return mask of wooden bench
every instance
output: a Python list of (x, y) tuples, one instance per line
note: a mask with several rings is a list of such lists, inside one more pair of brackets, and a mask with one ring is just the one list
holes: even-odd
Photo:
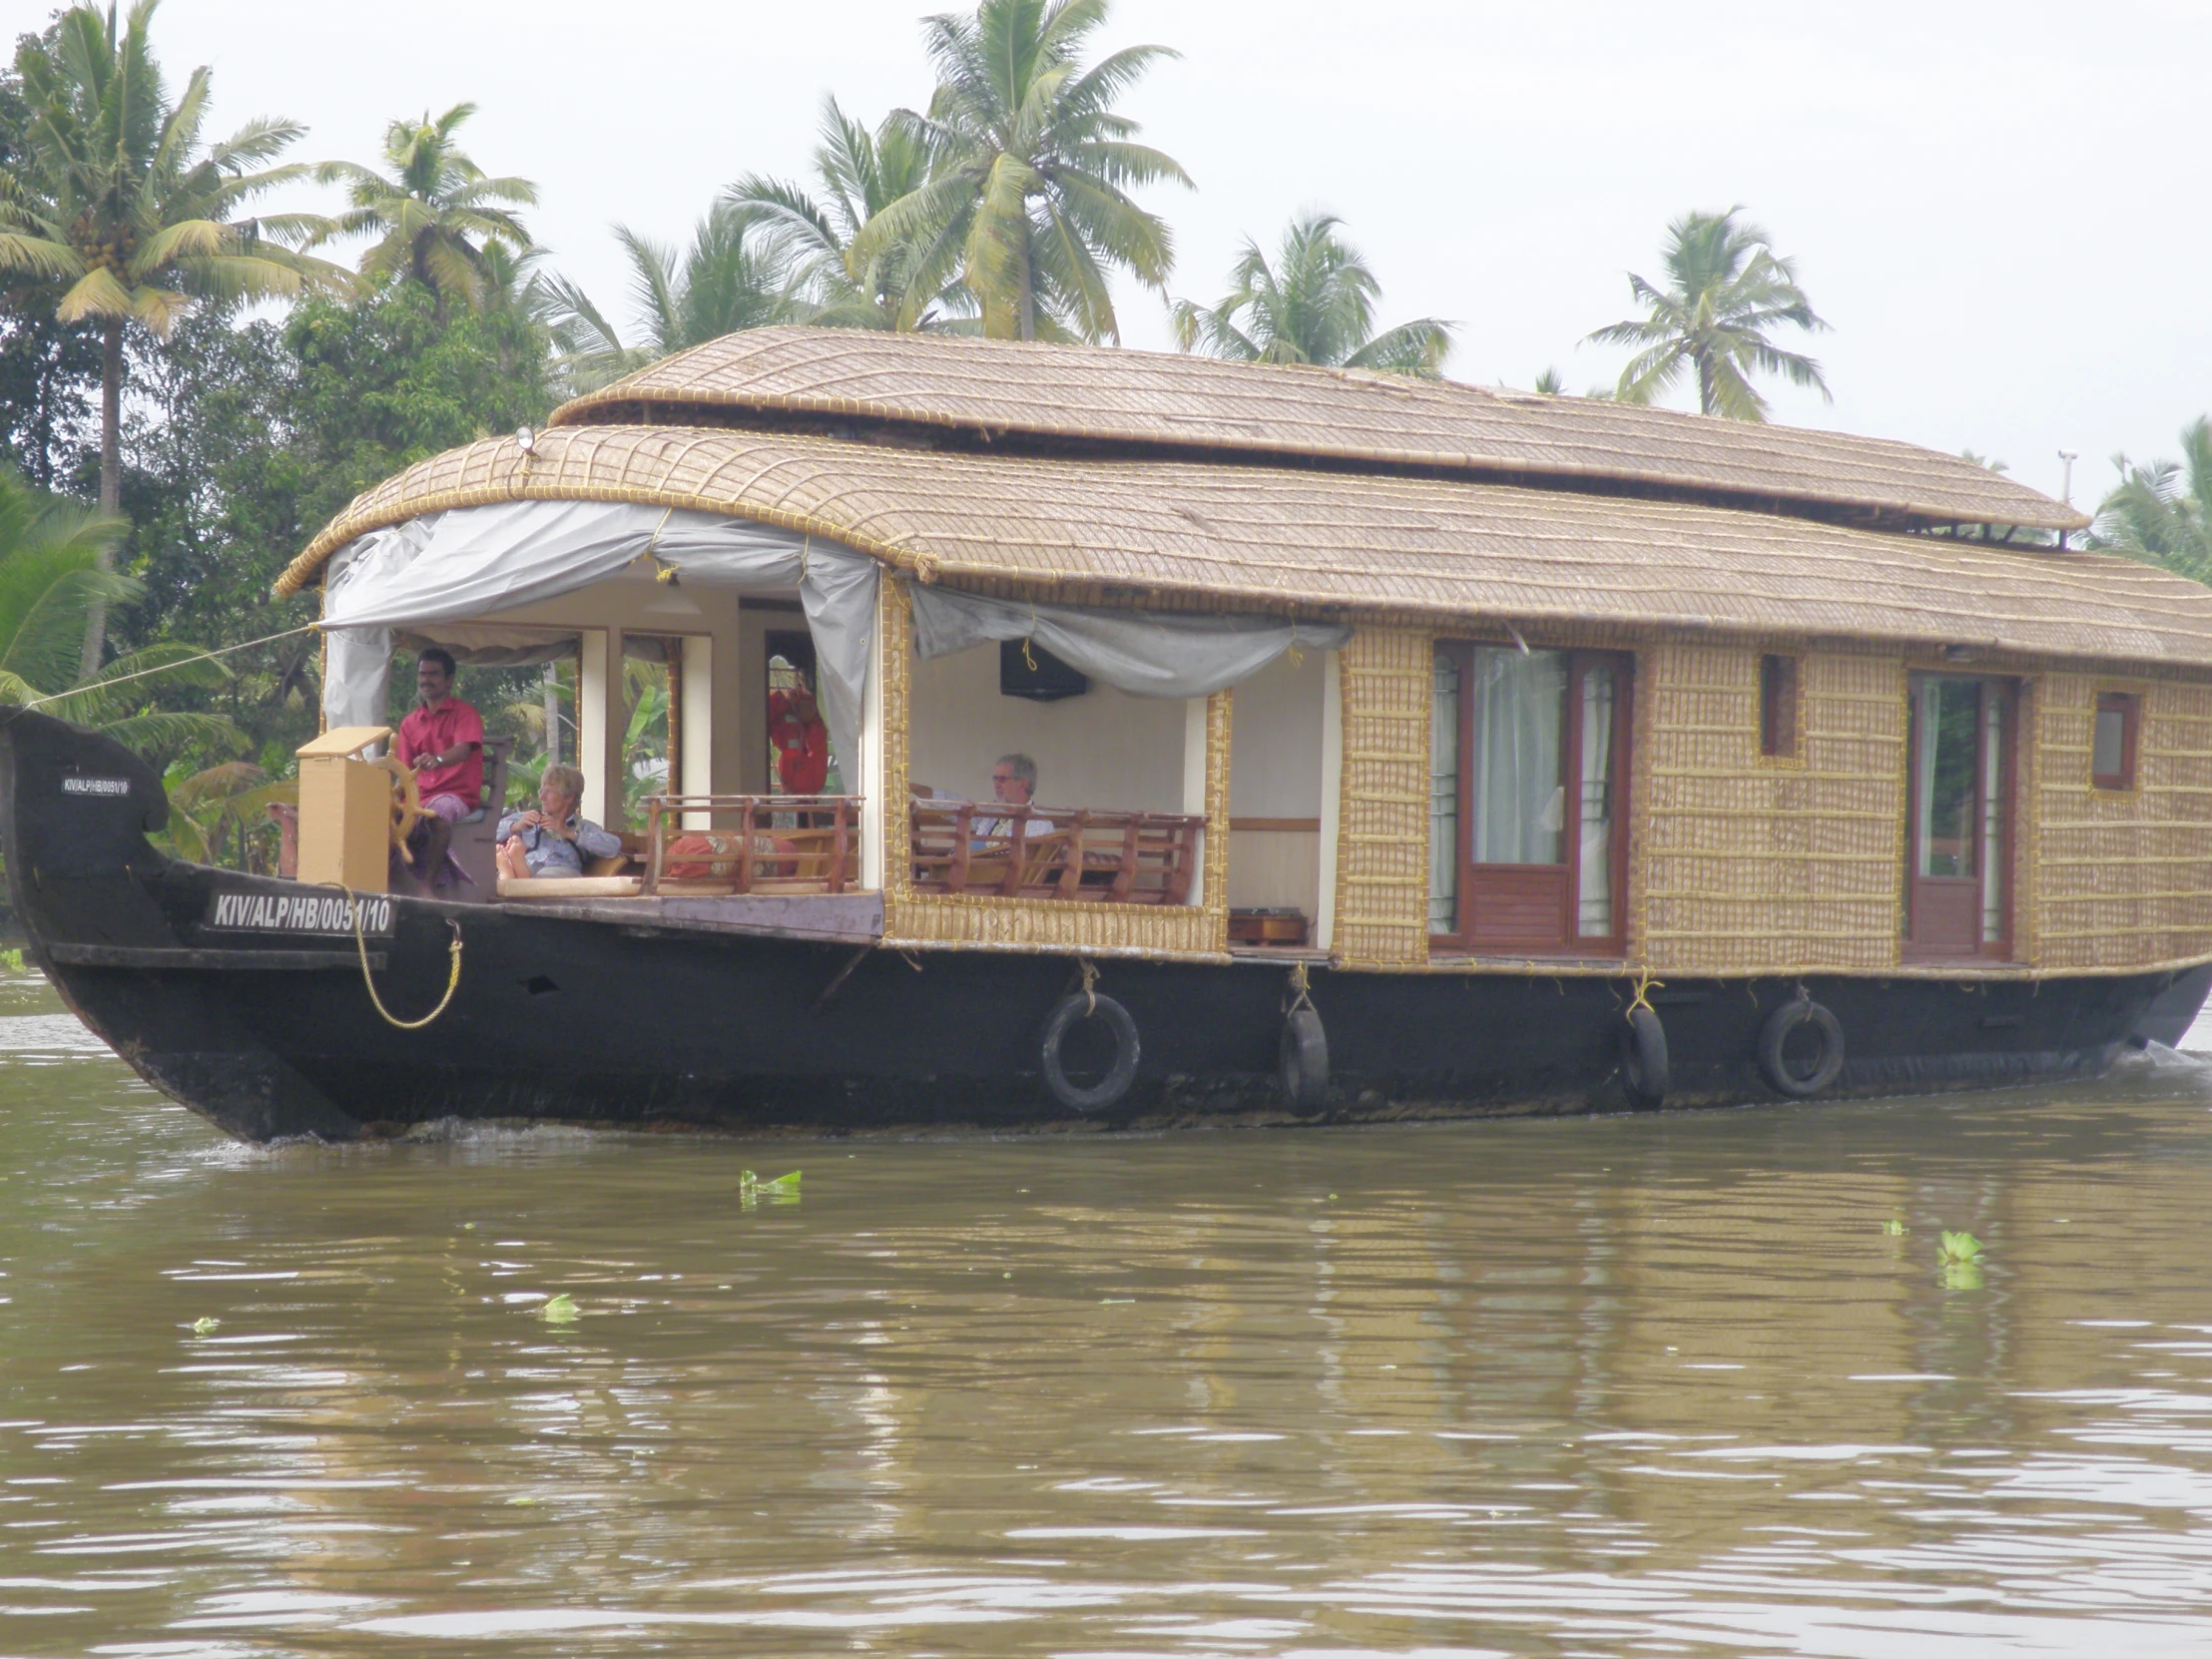
[[(1189, 901), (1204, 819), (1196, 816), (980, 803), (915, 803), (911, 809), (911, 854), (915, 890), (1134, 904), (1181, 904)], [(1042, 822), (1051, 827), (1032, 834), (1030, 826)]]

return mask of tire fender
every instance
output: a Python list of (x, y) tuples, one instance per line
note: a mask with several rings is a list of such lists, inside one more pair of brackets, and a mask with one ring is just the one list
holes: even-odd
[(1308, 1003), (1291, 1008), (1282, 1025), (1279, 1048), (1279, 1071), (1285, 1103), (1292, 1112), (1304, 1115), (1321, 1111), (1327, 1105), (1330, 1082), (1330, 1058), (1326, 1033), (1319, 1012)]
[[(1839, 1019), (1823, 1005), (1802, 996), (1779, 1007), (1765, 1022), (1758, 1041), (1758, 1064), (1763, 1077), (1777, 1092), (1792, 1098), (1808, 1098), (1826, 1090), (1839, 1078), (1845, 1062), (1845, 1039)], [(1816, 1064), (1809, 1072), (1795, 1072), (1785, 1059), (1785, 1044), (1801, 1025), (1812, 1024), (1823, 1041)]]
[(1669, 1063), (1667, 1039), (1662, 1020), (1650, 1006), (1639, 1005), (1630, 1010), (1620, 1032), (1620, 1075), (1630, 1103), (1636, 1110), (1656, 1110), (1662, 1106), (1669, 1086)]
[[(1039, 1054), (1040, 1073), (1052, 1097), (1069, 1110), (1084, 1114), (1106, 1111), (1121, 1101), (1134, 1082), (1141, 1056), (1141, 1043), (1135, 1020), (1121, 1003), (1106, 994), (1076, 992), (1062, 998), (1054, 1007), (1044, 1027)], [(1105, 1077), (1086, 1089), (1069, 1080), (1061, 1060), (1061, 1046), (1068, 1032), (1078, 1024), (1094, 1019), (1103, 1022), (1115, 1043), (1115, 1058)]]

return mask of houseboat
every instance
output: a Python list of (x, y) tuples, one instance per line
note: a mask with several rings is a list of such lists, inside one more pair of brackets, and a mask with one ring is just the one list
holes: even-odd
[[(422, 462), (359, 497), (283, 571), (278, 592), (321, 589), (323, 735), (302, 752), (298, 873), (264, 877), (173, 859), (150, 842), (168, 811), (158, 775), (115, 744), (32, 711), (0, 713), (0, 838), (30, 953), (85, 1020), (152, 1084), (240, 1138), (384, 1134), (452, 1118), (826, 1132), (1190, 1125), (1652, 1108), (1993, 1085), (2096, 1074), (2130, 1043), (2178, 1034), (2212, 982), (2212, 591), (2072, 542), (2082, 515), (1976, 463), (1895, 442), (1373, 373), (946, 336), (770, 327), (683, 352), (559, 408), (545, 429), (489, 438)], [(576, 876), (514, 880), (489, 867), (490, 821), (453, 831), (476, 876), (428, 897), (390, 889), (391, 847), (420, 805), (376, 758), (391, 721), (391, 667), (436, 644), (465, 664), (573, 663), (586, 818), (629, 832), (622, 850)], [(809, 666), (833, 771), (805, 797), (782, 793), (768, 738), (773, 673)], [(669, 770), (636, 824), (624, 822), (625, 661), (666, 666)]]

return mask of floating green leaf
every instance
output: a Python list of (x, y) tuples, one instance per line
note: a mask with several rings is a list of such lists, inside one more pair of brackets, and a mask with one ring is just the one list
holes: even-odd
[(1895, 1237), (1905, 1235), (1909, 1230), (1906, 1224), (1897, 1219), (1891, 1219), (1884, 1224), (1883, 1230), (1887, 1235)]
[(1983, 1247), (1968, 1231), (1953, 1232), (1946, 1230), (1940, 1233), (1939, 1260), (1946, 1264), (1963, 1264), (1979, 1262), (1983, 1255)]
[(1969, 1232), (1941, 1232), (1938, 1258), (1942, 1285), (1948, 1290), (1977, 1290), (1983, 1288), (1984, 1278), (1982, 1269), (1983, 1247)]
[(739, 1193), (744, 1207), (751, 1209), (763, 1198), (783, 1203), (797, 1203), (801, 1196), (802, 1172), (796, 1170), (773, 1180), (763, 1180), (752, 1170), (748, 1169), (741, 1172)]
[(191, 1328), (194, 1335), (200, 1337), (207, 1337), (219, 1329), (222, 1322), (215, 1317), (202, 1317), (195, 1322)]
[(556, 1324), (574, 1323), (581, 1315), (578, 1306), (569, 1294), (563, 1292), (553, 1296), (539, 1309), (539, 1317), (547, 1323)]

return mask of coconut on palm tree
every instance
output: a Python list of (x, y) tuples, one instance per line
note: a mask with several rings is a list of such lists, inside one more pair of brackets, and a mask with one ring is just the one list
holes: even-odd
[(1450, 324), (1429, 316), (1376, 331), (1374, 318), (1382, 286), (1361, 255), (1341, 234), (1341, 220), (1319, 212), (1300, 215), (1286, 230), (1274, 261), (1248, 240), (1231, 272), (1231, 291), (1210, 309), (1186, 300), (1174, 304), (1171, 315), (1180, 348), (1235, 360), (1359, 367), (1435, 378), (1452, 344)]
[(320, 181), (345, 185), (350, 207), (330, 223), (330, 236), (376, 236), (360, 263), (361, 276), (374, 286), (403, 276), (434, 293), (441, 310), (455, 301), (473, 307), (484, 295), (487, 276), (483, 245), (498, 240), (520, 253), (531, 241), (511, 208), (536, 203), (536, 186), (521, 178), (487, 176), (455, 142), (456, 131), (476, 113), (476, 105), (461, 102), (437, 117), (391, 121), (385, 133), (383, 161), (388, 173), (344, 162), (323, 164), (315, 173)]
[(2159, 564), (2201, 582), (2212, 583), (2212, 419), (2201, 415), (2181, 432), (2182, 461), (2162, 460), (2145, 465), (2133, 465), (2123, 453), (2113, 458), (2122, 480), (2100, 503), (2092, 534), (2095, 544)]
[(958, 278), (979, 305), (982, 332), (993, 337), (1120, 339), (1108, 276), (1116, 268), (1161, 290), (1172, 269), (1173, 239), (1164, 222), (1132, 200), (1129, 190), (1163, 180), (1190, 185), (1181, 165), (1158, 150), (1136, 143), (1137, 122), (1115, 112), (1113, 105), (1158, 59), (1177, 55), (1162, 46), (1128, 47), (1085, 69), (1081, 53), (1108, 13), (1107, 0), (983, 0), (973, 17), (945, 14), (925, 20), (925, 42), (939, 79), (927, 115), (899, 112), (930, 160), (930, 178), (874, 215), (855, 242), (854, 255), (864, 265), (902, 247), (913, 261), (899, 325), (912, 327), (930, 296)]
[(1770, 373), (1830, 395), (1818, 361), (1775, 345), (1768, 331), (1786, 325), (1813, 332), (1827, 329), (1798, 283), (1793, 263), (1774, 254), (1767, 231), (1739, 220), (1740, 206), (1720, 215), (1691, 213), (1672, 223), (1663, 255), (1664, 285), (1629, 273), (1632, 291), (1646, 313), (1602, 328), (1587, 336), (1592, 341), (1640, 348), (1620, 374), (1615, 395), (1622, 401), (1648, 403), (1677, 385), (1686, 373), (1695, 377), (1701, 413), (1751, 421), (1765, 421), (1770, 406), (1750, 381), (1754, 373)]
[(726, 203), (717, 205), (697, 226), (690, 247), (681, 253), (618, 225), (614, 232), (632, 269), (632, 297), (645, 342), (630, 346), (604, 312), (572, 281), (552, 279), (554, 338), (575, 389), (588, 390), (657, 358), (741, 329), (813, 319), (806, 262), (783, 239), (761, 235), (755, 217)]
[(916, 285), (925, 264), (907, 243), (878, 240), (863, 257), (857, 245), (863, 228), (879, 213), (928, 182), (929, 156), (913, 124), (893, 115), (872, 131), (846, 116), (832, 97), (826, 99), (815, 157), (816, 190), (763, 175), (749, 175), (731, 187), (723, 202), (787, 244), (803, 264), (817, 303), (812, 320), (821, 324), (882, 328), (929, 327), (938, 317), (932, 307), (944, 297), (944, 281)]
[[(212, 79), (206, 66), (194, 70), (181, 97), (171, 104), (148, 38), (157, 0), (137, 0), (126, 18), (82, 4), (63, 13), (49, 41), (27, 37), (16, 57), (29, 117), (21, 158), (0, 179), (0, 268), (61, 283), (57, 319), (97, 325), (102, 338), (101, 505), (110, 515), (120, 511), (120, 433), (127, 325), (164, 338), (194, 298), (231, 301), (346, 287), (345, 274), (284, 245), (316, 235), (321, 222), (301, 215), (241, 217), (242, 206), (305, 170), (274, 162), (303, 131), (285, 120), (257, 120), (212, 147), (201, 143)], [(95, 601), (86, 613), (78, 676), (90, 678), (103, 655), (105, 603)], [(112, 541), (100, 550), (100, 569), (112, 562)]]

